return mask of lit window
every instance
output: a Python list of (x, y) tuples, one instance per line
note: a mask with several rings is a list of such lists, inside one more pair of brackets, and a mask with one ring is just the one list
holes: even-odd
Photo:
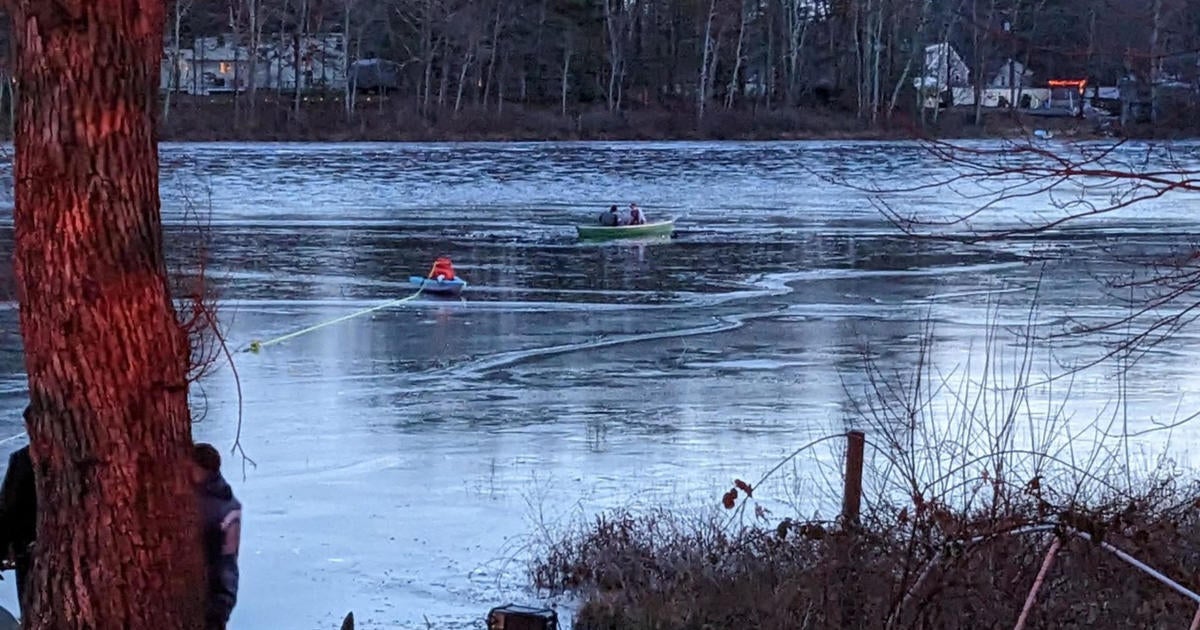
[(220, 62), (219, 69), (220, 73), (229, 73), (231, 70), (231, 64), (227, 62)]

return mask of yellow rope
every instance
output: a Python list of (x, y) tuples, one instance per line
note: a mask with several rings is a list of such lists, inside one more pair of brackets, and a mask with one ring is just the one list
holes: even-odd
[[(243, 352), (257, 353), (264, 347), (277, 344), (320, 329), (332, 325), (379, 310), (410, 301), (420, 296), (426, 286), (424, 281), (416, 292), (406, 297), (389, 301), (382, 304), (365, 309), (331, 320), (324, 322), (275, 338), (265, 341), (253, 340)], [(436, 262), (425, 279), (432, 280), (433, 274), (436, 269)]]

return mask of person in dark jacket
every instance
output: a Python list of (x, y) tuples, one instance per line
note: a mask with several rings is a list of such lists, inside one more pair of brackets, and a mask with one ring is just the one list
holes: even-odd
[(11, 454), (0, 491), (0, 558), (11, 560), (15, 566), (18, 600), (21, 609), (26, 608), (26, 597), (32, 559), (32, 548), (36, 535), (37, 502), (33, 468), (29, 448), (25, 446)]
[(620, 217), (618, 209), (616, 205), (612, 205), (609, 210), (609, 211), (600, 215), (599, 220), (600, 225), (614, 227), (620, 225)]
[(204, 551), (208, 575), (208, 588), (206, 608), (206, 630), (224, 630), (236, 603), (239, 578), (237, 560), (240, 541), (241, 505), (220, 473), (221, 459), (216, 449), (210, 444), (200, 443), (194, 446), (193, 455), (192, 477), (199, 501), (203, 528)]

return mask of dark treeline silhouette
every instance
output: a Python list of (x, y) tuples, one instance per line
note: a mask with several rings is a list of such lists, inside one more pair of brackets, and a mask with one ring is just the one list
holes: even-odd
[[(962, 121), (979, 129), (998, 113), (1011, 121), (1006, 107), (983, 107), (982, 90), (995, 86), (997, 73), (1029, 71), (1015, 83), (1045, 88), (1047, 80), (1088, 78), (1094, 85), (1116, 86), (1128, 76), (1150, 85), (1169, 81), (1195, 84), (1200, 46), (1200, 3), (1178, 0), (177, 0), (167, 5), (166, 59), (201, 37), (221, 36), (257, 53), (236, 64), (241, 90), (225, 96), (173, 94), (163, 112), (167, 135), (177, 137), (409, 137), (504, 136), (533, 137), (676, 136), (899, 133), (936, 132), (953, 134)], [(301, 85), (270, 85), (271, 45), (290, 67), (313, 69), (313, 56), (343, 67), (338, 81), (300, 80)], [(952, 117), (923, 105), (954, 81), (980, 104)], [(952, 80), (927, 49), (948, 43), (969, 70)], [(342, 34), (337, 53), (303, 44), (327, 33)], [(352, 66), (359, 60), (372, 60), (358, 72)], [(1181, 122), (1161, 120), (1159, 126), (1178, 127)]]

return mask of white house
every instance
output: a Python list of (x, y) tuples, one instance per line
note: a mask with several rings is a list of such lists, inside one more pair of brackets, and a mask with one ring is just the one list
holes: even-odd
[(172, 47), (167, 47), (164, 51), (161, 67), (161, 87), (162, 91), (190, 92), (194, 82), (193, 76), (194, 62), (192, 49), (181, 49), (177, 51)]
[(947, 88), (960, 87), (969, 85), (970, 75), (969, 67), (953, 46), (946, 42), (930, 45), (925, 47), (925, 60), (924, 75), (917, 79), (919, 86), (929, 88)]
[(994, 73), (989, 83), (989, 87), (996, 88), (1022, 88), (1033, 87), (1033, 72), (1019, 61), (1009, 58)]
[(288, 91), (295, 90), (299, 81), (300, 90), (319, 89), (340, 91), (346, 87), (348, 65), (346, 39), (342, 33), (322, 33), (298, 39), (289, 34), (282, 34), (260, 47), (260, 63), (266, 74), (259, 86)]
[[(1015, 96), (1019, 108), (1026, 109), (1036, 109), (1044, 107), (1050, 96), (1051, 90), (1047, 88), (1019, 88), (1020, 95), (1016, 96), (1014, 92), (1015, 88), (984, 87), (981, 91), (982, 108), (1009, 108)], [(975, 89), (970, 87), (952, 88), (954, 106), (973, 106), (975, 102)]]
[(232, 35), (196, 38), (192, 50), (192, 65), (190, 94), (206, 94), (228, 93), (245, 90), (249, 82), (249, 52), (247, 48), (236, 44)]
[[(296, 89), (298, 80), (300, 90), (342, 90), (346, 87), (347, 54), (344, 35), (337, 33), (324, 33), (301, 38), (286, 34), (273, 37), (259, 46), (254, 66), (254, 86), (258, 89), (290, 92)], [(246, 91), (251, 84), (251, 49), (237, 43), (233, 34), (195, 39), (193, 47), (176, 51), (170, 46), (164, 52), (161, 73), (161, 88), (197, 95), (206, 95)]]

